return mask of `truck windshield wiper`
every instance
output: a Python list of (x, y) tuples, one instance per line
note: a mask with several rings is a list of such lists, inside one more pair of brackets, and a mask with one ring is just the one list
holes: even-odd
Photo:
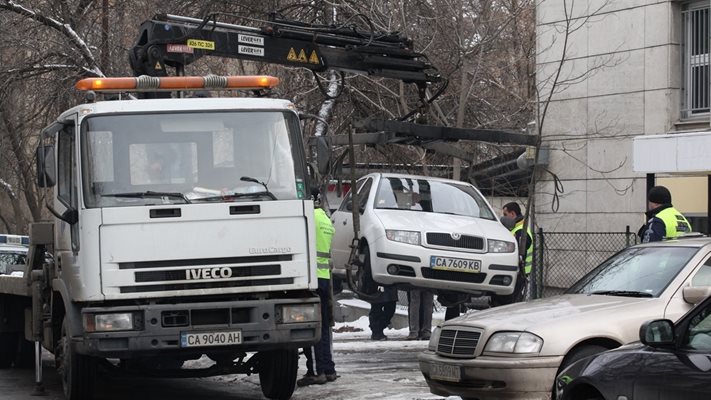
[(596, 291), (589, 293), (595, 295), (607, 295), (616, 296), (637, 297), (655, 297), (650, 293), (637, 291), (619, 290), (599, 290), (601, 291)]
[(136, 192), (116, 193), (102, 194), (101, 197), (111, 197), (134, 198), (159, 198), (163, 197), (176, 198), (183, 200), (183, 201), (188, 204), (192, 202), (182, 193), (178, 192), (170, 192), (148, 191), (143, 192)]
[(260, 181), (254, 178), (245, 176), (243, 176), (239, 179), (242, 181), (260, 184), (264, 187), (264, 191), (262, 192), (258, 192), (246, 194), (247, 195), (256, 195), (256, 194), (269, 196), (272, 200), (277, 200), (276, 196), (271, 192), (269, 190), (266, 183)]
[(205, 201), (224, 200), (228, 200), (236, 198), (249, 197), (257, 197), (266, 196), (273, 200), (278, 200), (271, 192), (267, 191), (258, 191), (260, 192), (242, 193), (228, 193), (215, 196), (203, 197), (193, 199), (193, 201)]

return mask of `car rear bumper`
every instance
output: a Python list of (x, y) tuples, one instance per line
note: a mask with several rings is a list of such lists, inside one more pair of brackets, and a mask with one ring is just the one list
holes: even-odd
[[(494, 400), (502, 399), (535, 400), (550, 399), (554, 379), (559, 366), (562, 361), (563, 356), (547, 357), (512, 358), (488, 357), (480, 357), (473, 359), (458, 359), (441, 357), (431, 351), (426, 351), (418, 356), (420, 368), (432, 393), (443, 396), (456, 396)], [(431, 377), (431, 372), (435, 364), (450, 366), (460, 369), (460, 381), (449, 381), (444, 379)]]
[[(384, 237), (371, 244), (371, 267), (374, 280), (383, 285), (406, 283), (415, 286), (472, 293), (487, 292), (503, 295), (507, 295), (513, 292), (518, 269), (517, 255), (513, 253), (478, 253), (428, 248), (390, 241)], [(479, 272), (466, 272), (435, 269), (430, 266), (430, 260), (432, 256), (446, 257), (455, 259), (476, 260), (481, 261), (481, 268)]]

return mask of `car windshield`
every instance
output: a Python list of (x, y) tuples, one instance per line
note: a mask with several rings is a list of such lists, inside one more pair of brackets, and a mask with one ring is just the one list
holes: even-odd
[(628, 248), (611, 257), (593, 270), (571, 287), (565, 293), (611, 295), (645, 297), (658, 297), (689, 261), (699, 249), (691, 247), (634, 247)]
[(232, 111), (228, 112), (209, 112), (113, 115), (96, 116), (85, 119), (82, 128), (82, 142), (85, 165), (84, 174), (85, 198), (88, 207), (111, 207), (156, 204), (172, 204), (223, 201), (263, 201), (296, 199), (303, 195), (303, 181), (305, 173), (295, 168), (295, 161), (303, 150), (294, 128), (299, 126), (292, 113), (279, 111)]
[(495, 220), (494, 214), (480, 193), (471, 185), (423, 179), (389, 177), (381, 180), (378, 189), (374, 205), (378, 209), (391, 209), (450, 214)]

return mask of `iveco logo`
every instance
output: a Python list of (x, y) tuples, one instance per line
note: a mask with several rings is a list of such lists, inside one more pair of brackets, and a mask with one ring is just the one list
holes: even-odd
[(459, 240), (461, 238), (461, 234), (459, 233), (451, 233), (450, 235), (453, 240)]
[(214, 279), (227, 278), (232, 277), (232, 269), (228, 267), (217, 267), (215, 268), (203, 268), (189, 269), (185, 271), (186, 276), (186, 280)]

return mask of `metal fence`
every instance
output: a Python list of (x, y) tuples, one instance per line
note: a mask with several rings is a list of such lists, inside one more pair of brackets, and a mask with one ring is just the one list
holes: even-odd
[(597, 233), (575, 232), (545, 232), (540, 228), (536, 233), (534, 252), (534, 263), (531, 279), (530, 298), (541, 298), (560, 294), (588, 272), (618, 251), (637, 243), (637, 235), (629, 230), (629, 225), (625, 232), (607, 232)]

